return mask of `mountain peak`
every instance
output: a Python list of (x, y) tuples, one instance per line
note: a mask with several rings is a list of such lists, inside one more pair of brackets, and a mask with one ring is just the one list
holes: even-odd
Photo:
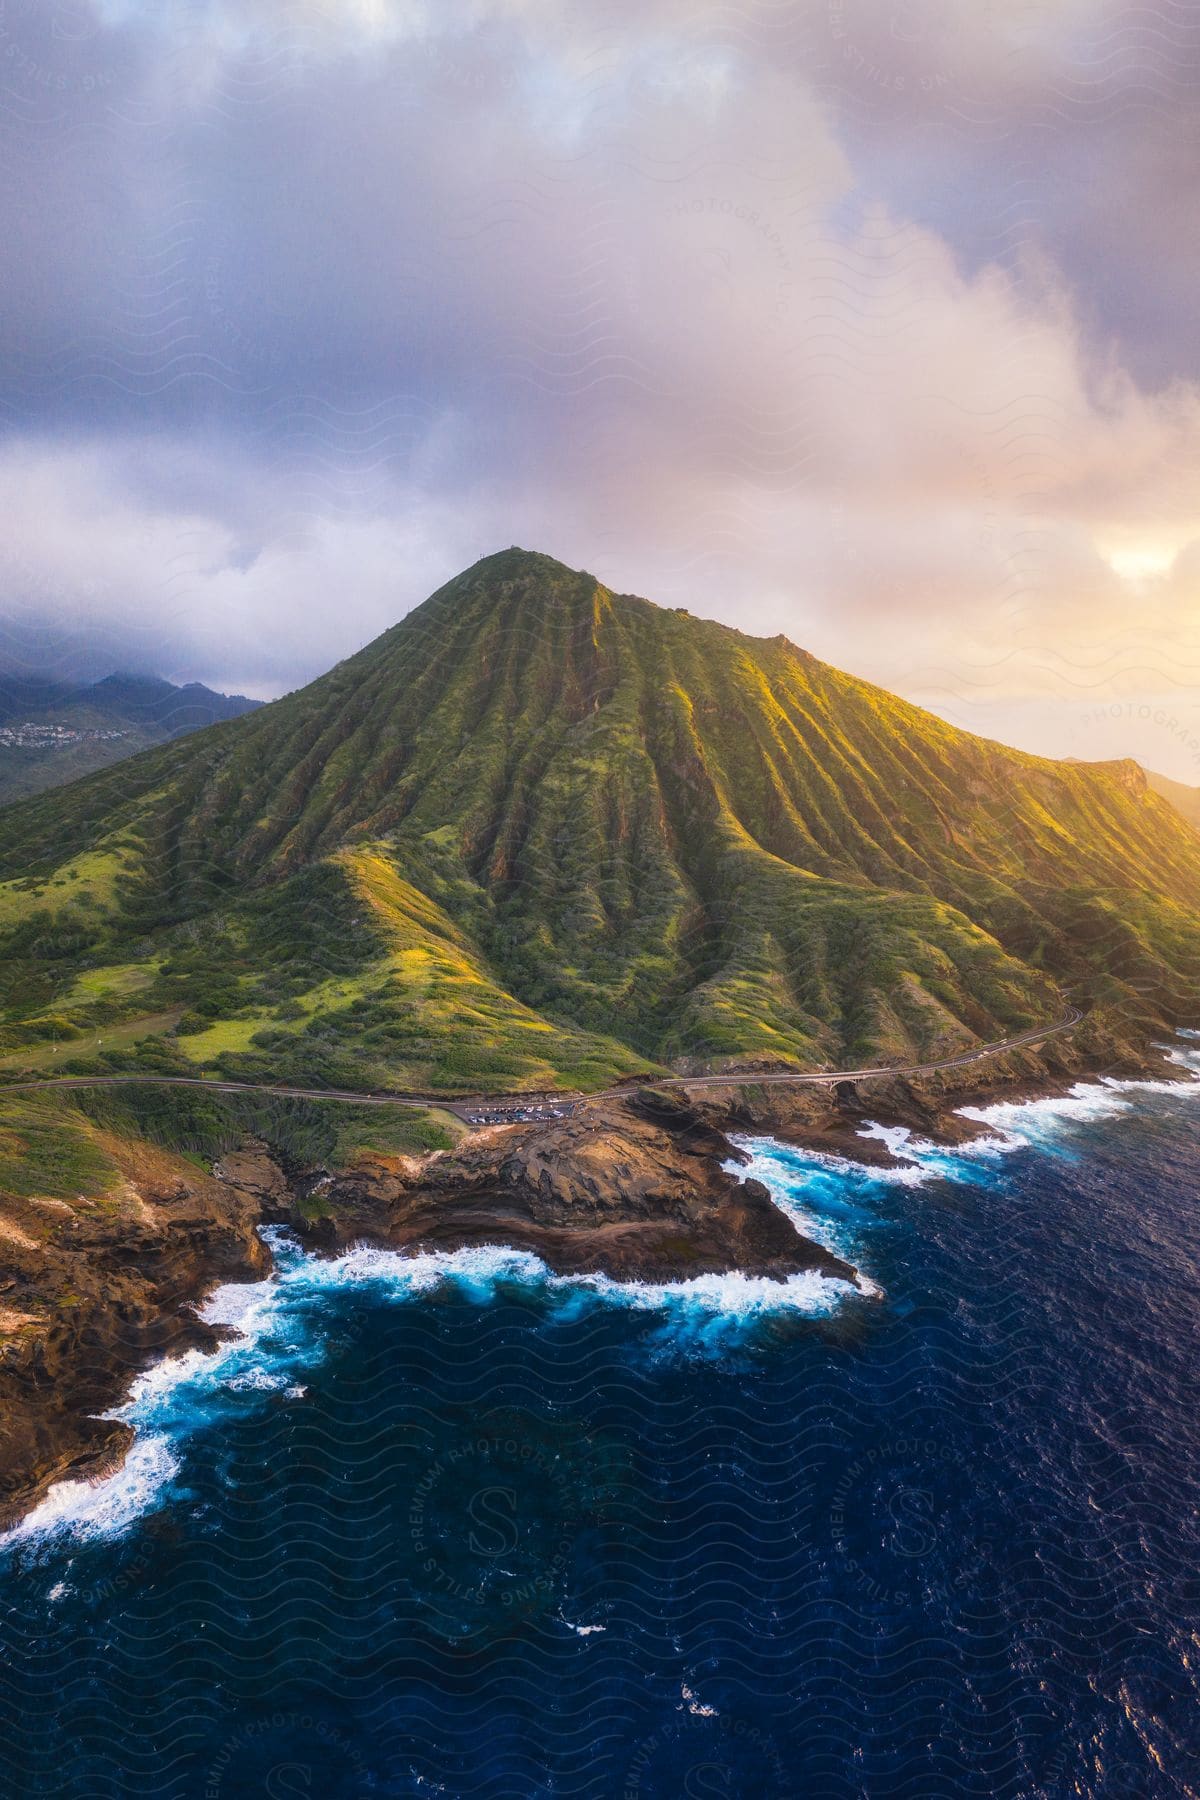
[[(799, 660), (815, 664), (816, 659), (781, 632), (767, 638), (719, 620), (695, 614), (685, 604), (662, 605), (636, 594), (611, 589), (589, 570), (574, 568), (551, 555), (514, 545), (480, 558), (437, 591), (424, 605), (434, 610), (462, 604), (468, 596), (478, 596), (491, 610), (527, 603), (537, 606), (539, 622), (562, 621), (564, 613), (577, 623), (587, 622), (599, 628), (603, 614), (610, 612), (628, 618), (635, 614), (645, 621), (681, 620), (698, 634), (717, 634), (749, 645), (774, 647)], [(515, 611), (507, 611), (510, 624), (515, 623)], [(410, 619), (425, 611), (419, 607)]]
[(576, 569), (545, 553), (512, 546), (483, 557), (453, 578), (439, 592), (484, 591), (497, 596), (517, 592), (542, 598), (577, 598), (601, 588), (603, 584), (588, 571)]
[(353, 658), (358, 667), (395, 637), (404, 640), (422, 637), (432, 652), (438, 644), (453, 643), (457, 655), (467, 654), (467, 643), (485, 633), (526, 641), (547, 631), (556, 636), (592, 623), (597, 596), (608, 594), (596, 576), (573, 568), (548, 554), (512, 546), (481, 558), (445, 583), (380, 639)]
[[(164, 974), (146, 1004), (153, 1019), (179, 1006), (224, 1023), (182, 1034), (177, 1057), (224, 1071), (415, 1087), (598, 1081), (654, 1063), (754, 1058), (825, 1067), (932, 1060), (1050, 1019), (1064, 1006), (1055, 979), (1098, 997), (1119, 1021), (1193, 1018), (1200, 1003), (1200, 838), (1124, 765), (1054, 764), (991, 744), (774, 640), (621, 595), (551, 556), (513, 546), (482, 558), (372, 644), (319, 681), (200, 740), (156, 751), (0, 817), (0, 869), (16, 926), (67, 905), (81, 953), (121, 966), (152, 936)], [(328, 1002), (329, 973), (353, 952), (357, 972), (340, 1005)], [(179, 950), (178, 922), (195, 920), (206, 958)]]
[(575, 569), (547, 553), (513, 545), (486, 555), (467, 568), (458, 579), (466, 579), (480, 574), (501, 579), (540, 575), (558, 579), (565, 577), (574, 578), (587, 573)]

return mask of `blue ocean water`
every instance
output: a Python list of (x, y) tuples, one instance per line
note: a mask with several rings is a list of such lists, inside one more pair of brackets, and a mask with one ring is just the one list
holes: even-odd
[(15, 1796), (557, 1796), (1078, 1797), (1139, 1800), (1200, 1794), (1200, 1084), (1185, 1066), (1178, 1087), (1082, 1087), (1073, 1099), (989, 1111), (990, 1142), (963, 1154), (906, 1143), (907, 1167), (886, 1174), (759, 1140), (746, 1146), (781, 1206), (863, 1268), (874, 1288), (719, 1280), (659, 1289), (556, 1280), (532, 1258), (505, 1250), (413, 1259), (364, 1250), (324, 1263), (277, 1237), (279, 1272), (268, 1282), (220, 1291), (208, 1309), (238, 1332), (215, 1356), (193, 1355), (148, 1372), (122, 1410), (139, 1432), (125, 1469), (96, 1487), (61, 1488), (0, 1546), (0, 1791)]

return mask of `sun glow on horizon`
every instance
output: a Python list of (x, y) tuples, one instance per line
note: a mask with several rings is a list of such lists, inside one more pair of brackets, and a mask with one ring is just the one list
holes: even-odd
[(1171, 542), (1123, 537), (1100, 542), (1097, 547), (1113, 572), (1123, 580), (1135, 583), (1160, 579), (1169, 575), (1181, 550), (1191, 537), (1190, 533)]

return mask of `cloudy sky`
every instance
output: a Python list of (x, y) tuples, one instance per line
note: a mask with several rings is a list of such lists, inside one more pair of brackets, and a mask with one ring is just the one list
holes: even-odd
[(972, 728), (1051, 754), (1123, 755), (1200, 784), (1200, 228), (1200, 13), (1173, 0), (569, 0), (0, 0), (0, 662), (83, 673), (133, 666), (267, 696), (297, 685), (365, 642), (476, 557), (516, 542), (590, 569), (609, 585), (794, 641)]

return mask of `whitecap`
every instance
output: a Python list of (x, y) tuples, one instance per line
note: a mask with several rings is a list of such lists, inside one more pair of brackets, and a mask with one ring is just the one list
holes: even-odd
[(284, 1289), (274, 1275), (257, 1283), (220, 1285), (197, 1310), (206, 1322), (227, 1327), (231, 1337), (211, 1351), (192, 1349), (152, 1365), (135, 1377), (123, 1402), (99, 1416), (129, 1424), (137, 1434), (121, 1466), (108, 1476), (92, 1480), (69, 1479), (53, 1484), (36, 1507), (0, 1539), (0, 1549), (21, 1542), (69, 1537), (82, 1541), (119, 1536), (140, 1517), (162, 1504), (171, 1494), (180, 1466), (178, 1446), (210, 1418), (212, 1397), (220, 1393), (276, 1391), (290, 1379), (287, 1364), (320, 1357), (320, 1344), (293, 1328), (282, 1338)]
[(136, 1376), (124, 1401), (102, 1416), (130, 1424), (137, 1434), (122, 1467), (100, 1481), (59, 1481), (23, 1520), (0, 1538), (0, 1547), (43, 1539), (115, 1537), (171, 1496), (180, 1467), (178, 1447), (214, 1417), (225, 1395), (251, 1403), (258, 1393), (300, 1399), (306, 1388), (294, 1377), (321, 1360), (325, 1351), (315, 1303), (329, 1295), (369, 1286), (382, 1298), (408, 1302), (446, 1285), (482, 1305), (507, 1284), (542, 1293), (564, 1317), (583, 1303), (663, 1315), (659, 1342), (719, 1347), (768, 1314), (789, 1313), (815, 1317), (832, 1311), (854, 1287), (807, 1272), (778, 1280), (735, 1273), (704, 1275), (672, 1282), (620, 1282), (601, 1274), (557, 1276), (533, 1253), (497, 1244), (443, 1252), (404, 1252), (359, 1245), (331, 1260), (310, 1255), (278, 1227), (262, 1232), (277, 1256), (277, 1270), (263, 1282), (221, 1285), (198, 1310), (204, 1321), (224, 1326), (231, 1336), (211, 1351), (192, 1349), (156, 1364)]
[[(921, 1170), (908, 1164), (892, 1167), (856, 1161), (853, 1157), (782, 1142), (772, 1137), (733, 1136), (730, 1141), (751, 1158), (748, 1164), (726, 1163), (725, 1167), (735, 1174), (754, 1175), (772, 1188), (773, 1199), (779, 1200), (775, 1188), (755, 1167), (756, 1163), (773, 1164), (802, 1179), (811, 1179), (822, 1172), (869, 1185), (910, 1187), (920, 1185), (924, 1178)], [(889, 1144), (907, 1140), (907, 1128), (872, 1125), (856, 1134), (865, 1138), (880, 1138)]]
[(135, 1440), (121, 1466), (110, 1475), (94, 1480), (66, 1479), (53, 1484), (35, 1508), (9, 1530), (0, 1535), (0, 1549), (68, 1533), (81, 1541), (116, 1538), (153, 1506), (178, 1473), (179, 1462), (165, 1436), (155, 1434)]
[(815, 1316), (832, 1310), (853, 1288), (849, 1282), (827, 1279), (810, 1270), (783, 1278), (750, 1276), (738, 1271), (705, 1274), (663, 1282), (617, 1279), (598, 1272), (557, 1276), (536, 1254), (502, 1245), (480, 1245), (451, 1251), (405, 1252), (358, 1245), (333, 1260), (308, 1259), (283, 1274), (281, 1282), (301, 1284), (311, 1292), (372, 1284), (386, 1297), (402, 1300), (448, 1285), (466, 1297), (486, 1304), (505, 1284), (539, 1292), (563, 1306), (572, 1307), (580, 1301), (596, 1301), (637, 1312), (656, 1312), (742, 1323), (776, 1312), (800, 1312)]
[[(742, 1179), (754, 1178), (762, 1182), (799, 1234), (849, 1262), (860, 1264), (863, 1246), (877, 1222), (876, 1203), (889, 1189), (919, 1187), (932, 1173), (913, 1160), (884, 1169), (828, 1153), (783, 1144), (772, 1138), (733, 1138), (746, 1161), (725, 1163), (726, 1171)], [(878, 1298), (879, 1288), (859, 1271), (856, 1291)], [(843, 1287), (837, 1301), (856, 1290)]]
[(274, 1371), (260, 1367), (252, 1367), (244, 1372), (231, 1376), (225, 1385), (230, 1392), (293, 1392), (293, 1387), (286, 1372)]
[(902, 1125), (888, 1126), (873, 1120), (855, 1134), (861, 1137), (882, 1142), (893, 1157), (900, 1159), (911, 1158), (913, 1154), (913, 1142), (910, 1128)]
[(893, 1156), (912, 1162), (927, 1174), (942, 1173), (960, 1159), (981, 1156), (989, 1157), (1007, 1153), (1017, 1147), (1010, 1137), (1002, 1135), (982, 1135), (951, 1146), (914, 1135), (909, 1127), (887, 1126), (872, 1121), (858, 1135), (883, 1141)]
[[(686, 1683), (681, 1683), (681, 1701), (686, 1704), (688, 1712), (694, 1716), (707, 1718), (719, 1716), (716, 1708), (709, 1704), (702, 1702), (692, 1688)], [(675, 1709), (682, 1710), (682, 1705)]]
[(1015, 1146), (1036, 1145), (1044, 1149), (1051, 1148), (1063, 1127), (1088, 1123), (1130, 1111), (1132, 1103), (1124, 1098), (1116, 1085), (1080, 1082), (1074, 1085), (1067, 1094), (1020, 1101), (1003, 1101), (983, 1106), (968, 1106), (957, 1109), (960, 1116), (996, 1129)]
[(669, 1312), (674, 1309), (744, 1323), (768, 1314), (798, 1312), (812, 1317), (834, 1311), (844, 1297), (857, 1291), (851, 1282), (824, 1277), (815, 1271), (806, 1271), (779, 1278), (750, 1276), (735, 1270), (662, 1283), (616, 1280), (599, 1274), (576, 1277), (550, 1277), (550, 1288), (560, 1290), (577, 1286), (586, 1288), (609, 1303), (634, 1310)]

